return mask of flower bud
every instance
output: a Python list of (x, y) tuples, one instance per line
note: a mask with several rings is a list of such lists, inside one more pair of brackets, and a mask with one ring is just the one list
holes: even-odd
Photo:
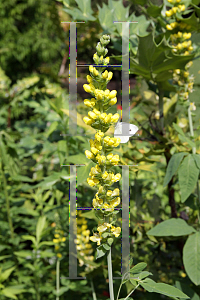
[(109, 103), (111, 105), (113, 105), (117, 103), (117, 98), (115, 97), (116, 98), (112, 98)]
[(93, 106), (90, 100), (86, 99), (85, 98), (84, 103), (85, 105), (89, 107), (93, 107)]
[(97, 117), (97, 115), (93, 112), (89, 111), (91, 112), (88, 112), (88, 115), (90, 118), (95, 120)]
[(111, 122), (113, 123), (116, 123), (117, 122), (119, 118), (119, 114), (118, 113), (114, 114), (111, 118)]
[(108, 72), (108, 78), (106, 79), (110, 81), (112, 79), (113, 75), (113, 73), (112, 72)]
[(90, 159), (94, 158), (94, 156), (88, 149), (87, 151), (86, 149), (85, 154), (88, 159)]
[(102, 78), (105, 79), (108, 77), (108, 71), (107, 70), (103, 73), (102, 74)]
[(89, 75), (87, 75), (87, 79), (88, 83), (92, 83), (93, 80), (91, 76)]
[(83, 118), (83, 121), (86, 123), (84, 124), (91, 125), (93, 122), (93, 120), (86, 116)]
[(87, 85), (89, 84), (84, 84), (83, 86), (84, 90), (88, 93), (91, 93), (92, 91), (91, 86)]
[(93, 66), (91, 64), (89, 67), (89, 70), (92, 74), (93, 72)]
[(116, 97), (117, 91), (116, 90), (112, 90), (109, 95), (110, 100), (111, 99), (115, 97)]

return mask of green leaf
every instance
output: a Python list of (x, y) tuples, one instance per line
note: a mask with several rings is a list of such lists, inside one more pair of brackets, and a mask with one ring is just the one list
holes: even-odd
[(56, 244), (52, 241), (44, 241), (40, 243), (39, 242), (38, 249), (42, 246), (45, 245), (46, 246), (47, 245), (51, 246)]
[(48, 129), (48, 132), (47, 130), (46, 134), (47, 139), (51, 133), (55, 131), (58, 125), (58, 122), (56, 121), (54, 121), (50, 126)]
[(109, 251), (111, 247), (107, 244), (106, 243), (102, 244), (102, 245), (106, 251)]
[(5, 259), (6, 258), (10, 257), (12, 255), (3, 255), (5, 256), (0, 256), (0, 261)]
[(181, 135), (185, 136), (185, 133), (183, 131), (177, 124), (173, 123), (173, 126), (176, 131)]
[(168, 164), (166, 174), (164, 180), (163, 187), (165, 187), (170, 181), (178, 169), (179, 166), (184, 156), (188, 155), (188, 153), (184, 152), (179, 153), (173, 154), (173, 155), (170, 160)]
[(16, 266), (12, 267), (2, 272), (1, 268), (0, 270), (0, 281), (1, 283), (7, 279), (16, 267), (14, 267)]
[(191, 147), (195, 147), (196, 146), (195, 143), (188, 138), (182, 135), (178, 134), (179, 139), (183, 142), (187, 142)]
[(191, 299), (192, 300), (200, 300), (200, 298), (190, 286), (190, 282), (186, 282), (186, 281), (187, 280), (183, 279), (178, 281), (175, 281), (175, 286), (180, 290), (188, 295)]
[(67, 145), (65, 140), (61, 140), (59, 141), (58, 141), (57, 145), (59, 160), (60, 160), (60, 164), (61, 166), (64, 162), (66, 157), (67, 149)]
[(44, 228), (45, 230), (46, 222), (46, 216), (41, 216), (38, 220), (36, 227), (36, 236), (37, 244), (39, 244)]
[(33, 179), (30, 178), (26, 176), (18, 175), (14, 175), (16, 176), (11, 176), (13, 180), (17, 181), (26, 182), (33, 182)]
[(26, 240), (31, 240), (34, 245), (36, 246), (36, 240), (34, 236), (28, 235), (23, 235), (22, 238)]
[(199, 170), (197, 167), (193, 157), (190, 153), (189, 155), (185, 157), (179, 168), (178, 173), (178, 178), (180, 187), (181, 195), (181, 201), (182, 203), (185, 202), (185, 201), (193, 191), (196, 185), (198, 178), (199, 174)]
[(134, 280), (134, 281), (137, 280), (141, 280), (145, 278), (150, 275), (154, 275), (150, 272), (146, 271), (142, 271), (142, 272), (135, 274), (134, 272), (134, 275), (130, 275), (130, 278)]
[(96, 259), (97, 259), (104, 256), (107, 252), (104, 248), (103, 245), (101, 245), (95, 249), (97, 250)]
[(81, 184), (89, 177), (89, 173), (92, 167), (96, 165), (92, 162), (89, 163), (89, 164), (85, 166), (81, 166), (77, 168), (77, 186)]
[(43, 190), (48, 189), (54, 185), (54, 184), (60, 180), (61, 173), (54, 172), (52, 175), (45, 177), (43, 181), (38, 184), (34, 186), (34, 188), (41, 187)]
[(130, 272), (136, 274), (142, 272), (145, 267), (146, 269), (147, 264), (143, 262), (139, 263), (130, 269)]
[(200, 155), (198, 154), (192, 154), (192, 158), (193, 157), (197, 167), (200, 169)]
[(25, 258), (25, 257), (30, 256), (32, 257), (33, 253), (33, 252), (26, 250), (22, 251), (24, 250), (20, 251), (16, 251), (13, 253), (17, 256)]
[(24, 290), (25, 285), (19, 285), (15, 286), (11, 286), (4, 288), (4, 290), (2, 291), (7, 292), (5, 293), (7, 294), (3, 293), (7, 296), (9, 292), (11, 296), (12, 293), (13, 295), (20, 294), (27, 291), (26, 290), (25, 288)]
[(144, 281), (140, 282), (140, 284), (143, 288), (149, 292), (154, 292), (165, 295), (171, 297), (177, 297), (185, 299), (189, 299), (189, 297), (185, 294), (176, 288), (167, 284), (161, 283), (157, 283), (151, 279), (147, 278)]
[(110, 9), (105, 3), (102, 3), (102, 9), (97, 3), (98, 11), (98, 18), (101, 25), (104, 30), (109, 30), (109, 32), (115, 31), (116, 29), (116, 28), (113, 22), (114, 21), (113, 16), (114, 8)]
[(195, 285), (200, 285), (200, 238), (200, 232), (196, 232), (196, 233), (191, 235), (187, 240), (184, 246), (183, 251), (183, 258), (184, 266), (188, 276)]
[(108, 238), (107, 241), (107, 243), (111, 246), (113, 242), (114, 239), (112, 238)]
[(153, 17), (156, 18), (161, 15), (161, 10), (162, 12), (163, 5), (159, 6), (155, 5), (152, 4), (150, 0), (149, 2), (149, 6), (150, 5), (147, 9), (148, 14)]
[(58, 297), (62, 295), (70, 289), (70, 288), (68, 285), (67, 287), (63, 287), (59, 288), (59, 291), (54, 290), (56, 291), (53, 291), (53, 293), (54, 295)]
[(19, 299), (12, 293), (13, 292), (8, 289), (10, 288), (6, 288), (2, 290), (1, 293), (2, 294), (9, 298), (17, 300)]
[(153, 228), (147, 232), (147, 235), (158, 236), (181, 236), (188, 235), (196, 231), (193, 227), (188, 225), (183, 219), (177, 218), (172, 218), (168, 220), (166, 220), (157, 225)]

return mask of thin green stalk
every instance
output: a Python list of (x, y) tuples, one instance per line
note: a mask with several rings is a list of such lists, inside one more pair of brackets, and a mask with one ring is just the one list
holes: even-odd
[(159, 92), (159, 111), (160, 127), (162, 134), (163, 132), (164, 126), (164, 122), (163, 107), (163, 99), (164, 93), (162, 89), (160, 87)]
[[(191, 137), (194, 137), (194, 133), (193, 129), (192, 118), (190, 107), (189, 105), (188, 110), (188, 117), (189, 121), (190, 133)], [(200, 193), (198, 179), (197, 181), (197, 192), (199, 203), (200, 205)], [(193, 147), (192, 150), (193, 154), (196, 154), (196, 147)]]
[(113, 282), (112, 269), (111, 251), (111, 247), (110, 249), (107, 257), (108, 269), (109, 284), (110, 300), (114, 300)]
[[(56, 290), (58, 294), (60, 287), (60, 277), (59, 279), (60, 275), (60, 261), (61, 260), (57, 259), (56, 268)], [(58, 297), (57, 295), (56, 300), (59, 300), (59, 296)]]
[[(11, 238), (13, 241), (14, 237), (14, 231), (13, 226), (12, 219), (10, 215), (10, 203), (7, 190), (7, 182), (4, 172), (3, 161), (1, 161), (1, 171), (3, 179), (4, 193), (5, 191), (6, 204), (7, 216), (10, 230), (11, 234)], [(2, 158), (1, 148), (0, 149), (0, 154)]]
[(37, 248), (34, 248), (35, 253), (34, 258), (34, 276), (35, 282), (36, 300), (40, 300), (39, 288), (38, 283), (38, 279), (36, 267), (37, 267)]
[(135, 290), (133, 290), (128, 294), (126, 298), (124, 298), (124, 300), (128, 299), (129, 296), (136, 290), (139, 285), (139, 284), (133, 289)]
[(90, 283), (91, 281), (92, 292), (93, 300), (97, 300), (97, 299), (94, 287), (93, 281), (91, 278)]

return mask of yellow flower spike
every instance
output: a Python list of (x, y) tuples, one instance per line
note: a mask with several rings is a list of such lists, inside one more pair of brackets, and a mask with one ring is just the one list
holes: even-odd
[(114, 114), (111, 118), (111, 122), (113, 123), (116, 123), (117, 122), (119, 118), (119, 114), (118, 113)]
[(61, 253), (57, 253), (57, 257), (60, 258), (62, 258), (62, 254)]
[(86, 149), (85, 154), (88, 159), (93, 159), (94, 157), (94, 156), (88, 149), (87, 151)]
[(102, 74), (102, 78), (105, 79), (108, 77), (108, 71), (107, 70), (103, 73)]
[(92, 83), (93, 80), (91, 76), (89, 75), (87, 75), (87, 79), (88, 83)]
[[(94, 69), (92, 65), (89, 66), (89, 70), (92, 74), (93, 73), (93, 69)], [(95, 54), (94, 53), (94, 55), (95, 55)], [(94, 56), (93, 55), (93, 57), (94, 57)]]
[(109, 103), (111, 105), (113, 105), (117, 103), (117, 98), (115, 97), (116, 98), (112, 98)]
[(91, 125), (94, 121), (88, 117), (84, 117), (83, 120), (87, 125)]

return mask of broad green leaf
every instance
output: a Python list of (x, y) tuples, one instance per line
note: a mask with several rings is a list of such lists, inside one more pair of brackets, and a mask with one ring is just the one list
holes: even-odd
[(107, 243), (111, 246), (113, 242), (114, 239), (112, 238), (108, 238), (107, 241)]
[(10, 257), (12, 255), (3, 255), (5, 256), (0, 256), (0, 261), (5, 259), (6, 258)]
[(67, 163), (68, 165), (68, 163), (81, 164), (88, 164), (89, 160), (88, 159), (85, 155), (86, 154), (80, 153), (76, 155), (74, 155), (68, 156), (66, 161)]
[(134, 281), (137, 280), (141, 280), (145, 278), (150, 275), (154, 275), (150, 272), (146, 271), (142, 271), (142, 272), (135, 274), (136, 273), (132, 274), (134, 275), (130, 274), (130, 278), (134, 280)]
[(55, 256), (55, 253), (47, 251), (42, 251), (41, 250), (40, 255), (42, 258), (48, 257), (52, 257)]
[(41, 216), (38, 220), (36, 227), (36, 236), (37, 244), (39, 244), (44, 228), (45, 230), (46, 222), (46, 216)]
[(15, 176), (11, 176), (13, 180), (17, 181), (26, 182), (33, 182), (33, 179), (28, 177), (29, 176), (16, 175)]
[(58, 150), (58, 154), (60, 162), (60, 165), (62, 165), (65, 160), (67, 151), (67, 144), (65, 140), (60, 140), (59, 142), (58, 140), (57, 146)]
[(58, 126), (58, 122), (56, 121), (52, 123), (45, 134), (47, 138), (48, 138), (51, 133), (56, 130), (57, 126)]
[(51, 246), (56, 244), (52, 241), (44, 241), (40, 243), (39, 242), (38, 249), (42, 246), (45, 245), (46, 246), (47, 245)]
[(196, 164), (199, 169), (200, 169), (200, 154), (192, 154), (192, 158), (193, 157)]
[(17, 256), (22, 257), (26, 258), (24, 257), (31, 256), (32, 258), (33, 252), (26, 250), (22, 251), (24, 250), (20, 251), (16, 251), (13, 253)]
[(185, 279), (181, 279), (183, 280), (177, 281), (175, 282), (175, 286), (180, 290), (188, 295), (191, 299), (192, 300), (200, 300), (200, 298), (190, 286), (190, 282), (189, 281), (185, 281)]
[(110, 250), (110, 246), (107, 244), (106, 243), (102, 244), (102, 245), (106, 251), (109, 251)]
[(200, 232), (196, 232), (195, 234), (190, 235), (185, 244), (183, 250), (183, 261), (185, 269), (187, 274), (191, 280), (195, 285), (200, 285)]
[(173, 123), (173, 126), (176, 131), (181, 135), (185, 136), (185, 133), (183, 131), (177, 124)]
[(85, 166), (81, 166), (77, 168), (77, 186), (81, 184), (85, 181), (86, 181), (89, 176), (89, 175), (91, 168), (95, 166), (94, 162), (90, 161), (92, 162), (90, 162)]
[(170, 160), (168, 164), (166, 174), (164, 180), (163, 187), (165, 187), (170, 181), (178, 169), (179, 166), (184, 156), (188, 155), (188, 153), (184, 152), (179, 153), (173, 154), (173, 155)]
[(7, 279), (16, 267), (14, 267), (16, 266), (12, 267), (2, 272), (1, 268), (0, 270), (0, 281), (1, 283)]
[(52, 175), (45, 177), (43, 181), (38, 184), (34, 186), (34, 188), (41, 187), (43, 190), (48, 189), (54, 185), (54, 184), (60, 180), (61, 173), (54, 172)]
[(153, 17), (155, 18), (161, 15), (161, 10), (162, 12), (163, 5), (159, 6), (155, 5), (152, 4), (150, 0), (149, 2), (149, 6), (150, 5), (147, 9), (148, 14)]
[(109, 32), (117, 30), (113, 22), (114, 21), (113, 16), (114, 8), (110, 10), (110, 8), (104, 3), (102, 3), (102, 9), (97, 3), (98, 11), (98, 18), (101, 25), (104, 30), (109, 30)]
[(16, 295), (12, 293), (9, 289), (10, 288), (6, 288), (2, 290), (1, 293), (2, 294), (9, 298), (17, 300), (19, 299), (15, 296)]
[(172, 218), (168, 220), (166, 220), (157, 225), (153, 228), (147, 232), (147, 235), (158, 236), (181, 236), (188, 235), (196, 231), (193, 227), (188, 225), (183, 219), (177, 218)]
[(181, 201), (182, 203), (185, 202), (185, 201), (193, 191), (196, 185), (198, 178), (199, 174), (199, 170), (197, 167), (193, 157), (190, 153), (189, 155), (185, 157), (179, 168), (178, 173), (178, 178), (180, 187), (181, 195)]
[(147, 264), (143, 262), (139, 263), (130, 269), (130, 272), (136, 274), (142, 272), (145, 267), (146, 269)]
[(25, 292), (26, 292), (25, 285), (19, 285), (15, 286), (10, 286), (5, 288), (4, 291), (9, 292), (15, 295), (18, 294)]
[(189, 146), (190, 145), (191, 147), (195, 147), (196, 146), (195, 143), (185, 136), (178, 134), (179, 139), (183, 142), (187, 142)]
[(101, 245), (97, 247), (96, 250), (97, 250), (96, 259), (97, 259), (105, 255), (107, 252), (104, 248), (103, 245)]
[(31, 240), (34, 245), (36, 246), (36, 240), (34, 236), (28, 235), (24, 235), (21, 237), (25, 240)]
[(163, 283), (157, 283), (151, 279), (150, 278), (146, 278), (144, 281), (140, 282), (140, 284), (143, 288), (149, 292), (153, 292), (165, 295), (171, 297), (177, 297), (185, 299), (189, 299), (189, 297), (181, 291), (174, 287), (170, 285)]

